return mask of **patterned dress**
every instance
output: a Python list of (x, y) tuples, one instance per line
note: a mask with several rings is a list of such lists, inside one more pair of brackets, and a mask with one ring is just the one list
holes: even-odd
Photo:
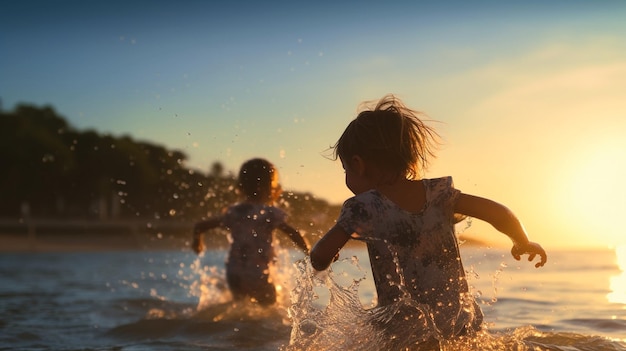
[(229, 287), (235, 298), (252, 297), (262, 303), (273, 303), (276, 298), (275, 288), (270, 279), (270, 266), (275, 260), (275, 252), (272, 244), (273, 240), (273, 232), (280, 224), (285, 222), (286, 218), (285, 212), (278, 208), (269, 205), (245, 203), (229, 206), (223, 217), (222, 224), (229, 229), (231, 244), (228, 259), (226, 263), (226, 274)]
[(482, 321), (482, 312), (469, 291), (454, 229), (454, 206), (460, 192), (454, 188), (451, 176), (434, 179), (422, 179), (426, 197), (425, 205), (419, 213), (405, 211), (376, 190), (371, 190), (348, 199), (344, 204), (337, 224), (349, 233), (356, 233), (355, 239), (366, 241), (374, 280), (377, 291), (379, 305), (389, 305), (403, 298), (408, 297), (421, 304), (427, 305), (442, 336), (447, 337), (463, 334), (469, 331), (478, 330)]

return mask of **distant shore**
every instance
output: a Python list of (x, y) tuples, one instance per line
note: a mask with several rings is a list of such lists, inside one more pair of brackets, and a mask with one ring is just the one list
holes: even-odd
[[(28, 221), (8, 219), (0, 219), (0, 252), (68, 252), (83, 251), (87, 252), (100, 251), (164, 250), (187, 250), (190, 244), (193, 223), (166, 221), (109, 221), (87, 220), (34, 220)], [(219, 248), (226, 248), (228, 243), (225, 235), (212, 235), (204, 238), (208, 247)], [(464, 246), (491, 246), (487, 243), (474, 239), (464, 234), (460, 239)]]
[(59, 234), (52, 235), (38, 236), (34, 238), (23, 235), (0, 233), (0, 252), (71, 252), (82, 251), (86, 252), (101, 251), (126, 251), (149, 250), (179, 250), (188, 249), (190, 237), (188, 238), (169, 236), (160, 237), (143, 235), (139, 237), (135, 237), (126, 235), (108, 235), (104, 234), (82, 235), (63, 235)]
[(60, 251), (100, 251), (133, 250), (159, 250), (182, 249), (189, 247), (189, 241), (191, 237), (192, 224), (183, 222), (163, 221), (117, 221), (49, 219), (30, 220), (12, 219), (0, 219), (0, 252), (37, 252)]

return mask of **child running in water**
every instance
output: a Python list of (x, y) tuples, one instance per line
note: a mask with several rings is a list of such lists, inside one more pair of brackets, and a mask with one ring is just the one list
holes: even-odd
[(292, 241), (307, 254), (309, 249), (308, 244), (298, 231), (286, 223), (286, 213), (273, 205), (281, 193), (281, 188), (278, 182), (278, 172), (273, 164), (264, 159), (256, 158), (245, 162), (241, 167), (238, 179), (238, 188), (243, 196), (243, 201), (228, 207), (223, 214), (197, 223), (194, 228), (194, 239), (191, 248), (198, 254), (204, 251), (203, 233), (217, 227), (227, 228), (230, 232), (231, 245), (226, 265), (226, 278), (231, 292), (235, 300), (250, 299), (262, 305), (270, 305), (276, 303), (276, 290), (270, 276), (270, 266), (274, 263), (276, 256), (273, 246), (273, 229), (278, 229), (287, 234)]
[(388, 305), (407, 297), (427, 308), (438, 331), (438, 338), (449, 338), (473, 333), (481, 328), (483, 316), (480, 308), (470, 294), (459, 252), (454, 226), (460, 214), (484, 220), (509, 237), (513, 243), (511, 254), (517, 260), (526, 253), (530, 262), (537, 256), (541, 258), (534, 266), (541, 267), (546, 263), (547, 255), (541, 246), (529, 240), (521, 222), (507, 207), (487, 199), (463, 193), (454, 188), (451, 176), (433, 179), (420, 178), (434, 152), (439, 135), (418, 117), (418, 113), (408, 108), (391, 94), (378, 102), (374, 109), (361, 112), (347, 127), (333, 148), (335, 159), (340, 158), (344, 169), (346, 186), (356, 195), (344, 202), (340, 215), (335, 225), (316, 244), (310, 254), (312, 266), (317, 270), (325, 270), (338, 256), (338, 252), (350, 238), (366, 242), (379, 305)]

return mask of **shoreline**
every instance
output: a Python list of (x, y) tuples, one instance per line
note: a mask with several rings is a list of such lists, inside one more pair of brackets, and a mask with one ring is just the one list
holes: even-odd
[[(0, 218), (0, 253), (73, 252), (178, 250), (189, 250), (192, 238), (193, 223), (168, 220), (149, 221), (145, 220), (126, 221), (118, 220), (105, 221), (101, 220), (74, 220), (52, 219), (29, 220)], [(209, 248), (228, 248), (228, 242), (227, 235), (205, 235), (205, 245)], [(467, 235), (460, 235), (458, 240), (463, 241), (463, 246), (471, 246), (494, 247), (490, 243), (475, 239)], [(312, 245), (320, 238), (308, 238)], [(277, 239), (283, 243), (282, 235), (277, 235)], [(355, 242), (347, 245), (348, 247), (360, 244)]]
[(78, 219), (18, 219), (0, 218), (0, 252), (71, 252), (82, 251), (86, 252), (101, 251), (159, 250), (182, 249), (189, 246), (193, 224), (169, 220), (150, 221), (146, 220), (100, 220)]
[[(23, 233), (12, 233), (0, 232), (0, 253), (30, 253), (53, 252), (94, 252), (117, 251), (139, 251), (190, 250), (192, 235), (172, 234), (167, 235), (146, 233), (133, 235), (120, 233), (65, 234), (41, 234), (33, 237)], [(216, 249), (228, 249), (228, 243), (225, 235), (215, 235), (209, 240), (205, 237), (207, 248)], [(491, 246), (486, 243), (468, 239), (464, 237), (462, 246), (481, 247)], [(350, 243), (346, 247), (355, 247), (361, 243)]]
[(27, 253), (50, 252), (89, 252), (122, 251), (177, 250), (188, 250), (191, 236), (187, 238), (180, 236), (156, 236), (148, 235), (134, 236), (114, 234), (99, 234), (79, 235), (71, 234), (63, 235), (59, 234), (43, 235), (39, 235), (33, 238), (23, 234), (0, 233), (0, 253)]

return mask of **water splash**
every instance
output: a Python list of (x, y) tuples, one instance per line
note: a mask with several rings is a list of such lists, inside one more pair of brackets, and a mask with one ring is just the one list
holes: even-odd
[[(410, 299), (404, 298), (390, 305), (365, 309), (358, 292), (359, 285), (364, 278), (355, 279), (347, 286), (343, 286), (335, 280), (335, 273), (332, 268), (325, 272), (313, 272), (308, 258), (296, 262), (298, 273), (296, 288), (292, 292), (292, 305), (289, 309), (289, 316), (293, 322), (290, 343), (283, 351), (308, 350), (397, 350), (416, 345), (432, 346), (436, 341), (436, 329), (427, 308)], [(320, 293), (328, 291), (328, 304), (320, 303)], [(340, 260), (353, 265), (359, 264), (356, 257)]]
[(210, 266), (202, 264), (202, 256), (198, 257), (190, 267), (197, 278), (189, 287), (190, 295), (198, 297), (199, 301), (195, 311), (198, 317), (205, 319), (210, 319), (215, 321), (225, 319), (254, 319), (280, 316), (286, 326), (290, 324), (287, 317), (287, 309), (290, 304), (290, 297), (289, 293), (292, 289), (293, 280), (292, 278), (295, 274), (295, 268), (293, 264), (292, 251), (281, 247), (276, 240), (273, 245), (276, 255), (275, 264), (270, 265), (270, 278), (276, 289), (277, 303), (270, 307), (261, 307), (250, 301), (234, 301), (226, 280), (224, 268), (222, 264)]
[[(625, 350), (614, 341), (575, 334), (542, 332), (531, 326), (524, 326), (501, 332), (491, 332), (485, 324), (481, 330), (470, 336), (463, 336), (448, 340), (441, 338), (427, 307), (407, 298), (403, 298), (391, 305), (378, 307), (366, 307), (367, 303), (359, 294), (359, 287), (364, 282), (365, 274), (359, 265), (356, 257), (347, 258), (339, 261), (323, 272), (317, 272), (312, 269), (309, 259), (305, 258), (295, 263), (297, 273), (295, 287), (292, 291), (291, 297), (292, 303), (288, 310), (292, 325), (289, 344), (282, 347), (280, 351), (319, 350), (331, 351), (336, 350), (397, 350), (482, 351), (572, 351)], [(356, 269), (360, 274), (346, 274), (340, 269)], [(344, 280), (348, 276), (357, 278), (350, 281)]]
[(196, 309), (200, 311), (210, 306), (224, 303), (232, 300), (232, 295), (231, 295), (226, 282), (224, 269), (217, 266), (203, 266), (201, 262), (201, 257), (197, 257), (192, 266), (192, 267), (199, 278), (190, 285), (190, 294), (199, 297), (198, 305)]

